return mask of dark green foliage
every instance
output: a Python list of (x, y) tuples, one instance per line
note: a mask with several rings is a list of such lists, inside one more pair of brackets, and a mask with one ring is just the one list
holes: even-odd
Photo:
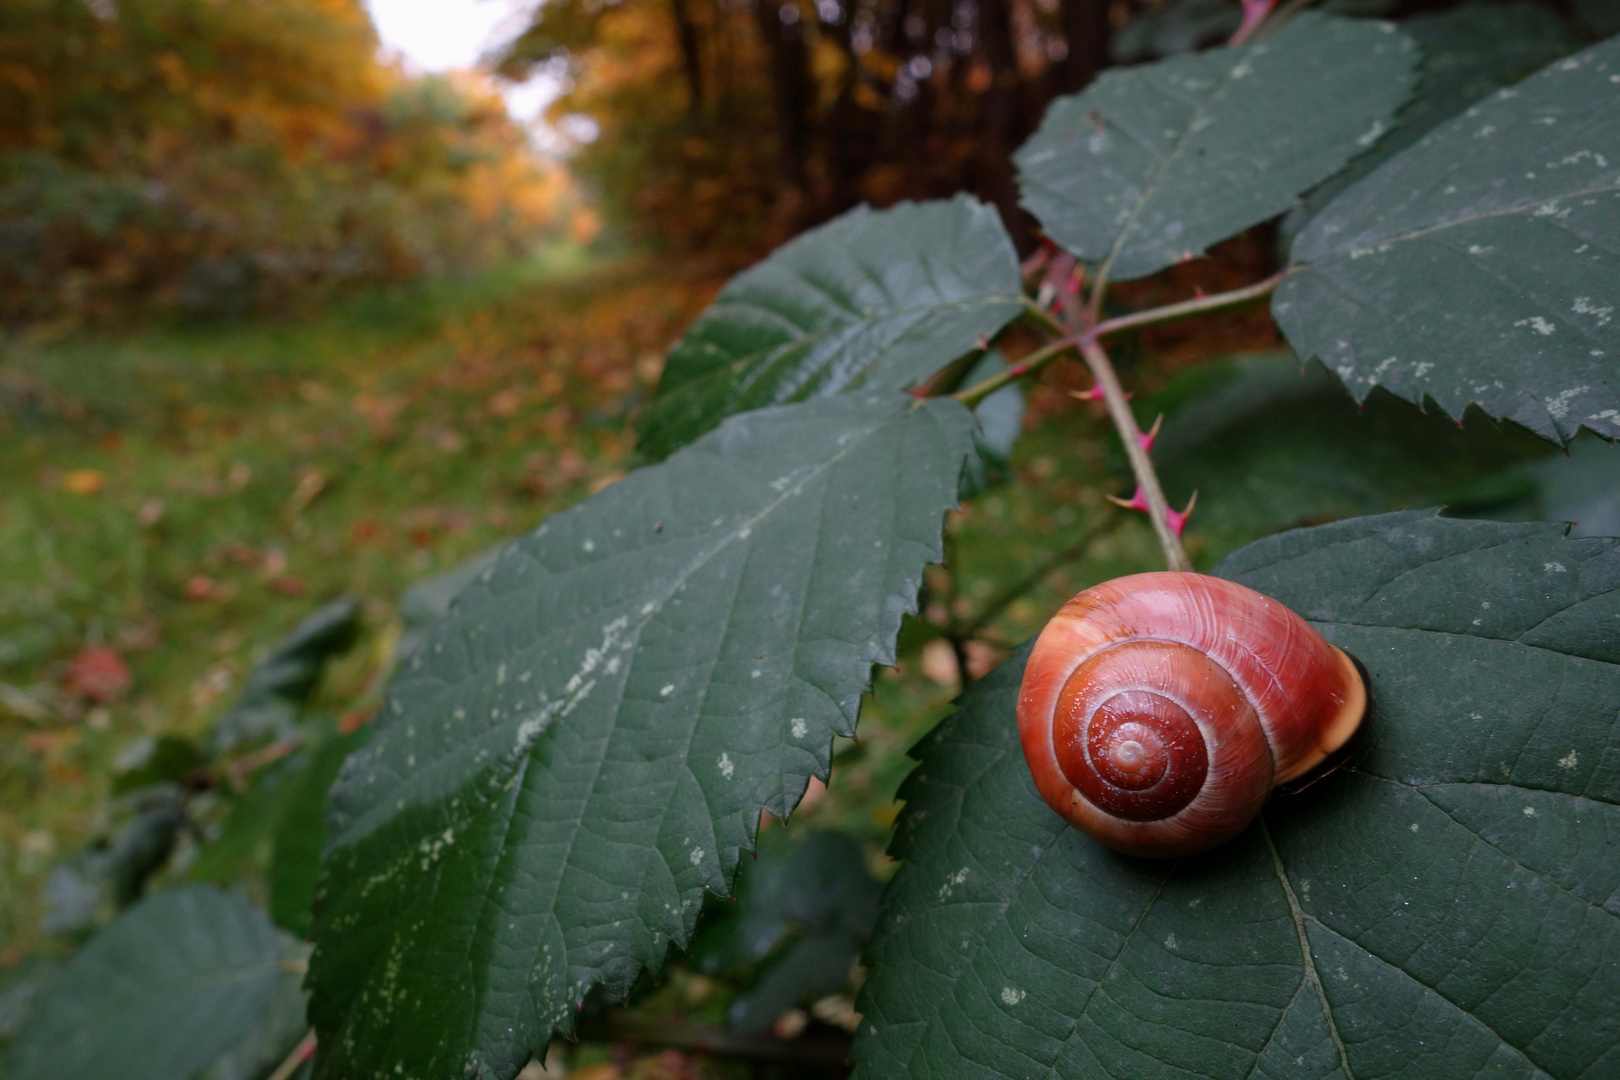
[(192, 886), (161, 892), (128, 911), (64, 965), (34, 1002), (32, 1020), (10, 1052), (4, 1073), (11, 1080), (39, 1080), (96, 1075), (111, 1069), (131, 1080), (187, 1080), (247, 1035), (264, 1014), (284, 980), (281, 941), (265, 916), (241, 899), (210, 887)]
[(1306, 14), (1258, 44), (1178, 58), (1105, 75), (1083, 93), (1054, 102), (1039, 130), (1016, 155), (1024, 203), (1056, 243), (1118, 280), (1143, 277), (1203, 252), (1205, 248), (1290, 208), (1299, 194), (1328, 177), (1387, 130), (1390, 116), (1408, 95), (1418, 58), (1412, 41), (1389, 24), (1356, 22)]
[(860, 947), (875, 920), (881, 887), (868, 870), (861, 845), (846, 834), (820, 830), (795, 840), (780, 830), (762, 836), (756, 860), (743, 862), (735, 887), (736, 904), (704, 929), (693, 945), (693, 957), (700, 970), (714, 975), (769, 959), (761, 975), (731, 1004), (727, 1019), (734, 1030), (751, 1034), (766, 1029), (783, 1011), (843, 988), (859, 955)]
[(1023, 309), (1017, 257), (994, 209), (961, 195), (948, 202), (904, 204), (883, 212), (861, 207), (798, 238), (732, 280), (670, 353), (657, 393), (641, 420), (640, 450), (661, 458), (736, 412), (859, 389), (901, 389), (918, 384), (1001, 328)]
[(1437, 414), (1423, 415), (1417, 408), (1386, 393), (1373, 394), (1359, 409), (1336, 379), (1315, 364), (1303, 365), (1291, 355), (1251, 357), (1192, 368), (1142, 408), (1143, 415), (1168, 414), (1154, 453), (1172, 500), (1178, 507), (1197, 491), (1197, 510), (1190, 527), (1203, 545), (1197, 560), (1206, 567), (1256, 535), (1334, 519), (1442, 504), (1467, 516), (1516, 512), (1537, 497), (1537, 481), (1522, 470), (1525, 463), (1548, 456), (1547, 444), (1516, 428), (1501, 429), (1476, 412), (1464, 428)]
[(1620, 981), (1615, 864), (1604, 844), (1618, 827), (1613, 705), (1620, 697), (1620, 660), (1611, 626), (1620, 618), (1620, 550), (1612, 540), (1565, 540), (1561, 526), (1452, 521), (1421, 512), (1360, 519), (1262, 540), (1227, 559), (1219, 572), (1283, 600), (1367, 665), (1377, 715), (1346, 766), (1295, 795), (1277, 799), (1237, 842), (1195, 859), (1159, 863), (1117, 856), (1066, 825), (1036, 794), (1017, 740), (1014, 710), (1023, 654), (971, 689), (957, 712), (920, 746), (893, 852), (902, 859), (867, 959), (876, 972), (862, 995), (858, 1077), (1349, 1076), (1605, 1075), (1620, 1064)]
[(329, 738), (312, 752), (308, 763), (292, 781), (282, 811), (273, 825), (273, 837), (267, 876), (269, 913), (278, 926), (300, 937), (309, 937), (312, 919), (311, 911), (326, 835), (324, 818), (328, 794), (346, 758), (365, 743), (373, 732), (368, 728), (362, 728), (349, 735)]
[(1296, 239), (1290, 253), (1296, 268), (1276, 291), (1271, 310), (1298, 353), (1318, 357), (1362, 400), (1377, 385), (1416, 403), (1431, 399), (1454, 418), (1474, 402), (1491, 415), (1513, 420), (1550, 440), (1566, 444), (1583, 426), (1609, 438), (1620, 434), (1620, 320), (1615, 320), (1615, 283), (1620, 268), (1620, 126), (1613, 122), (1620, 42), (1611, 40), (1553, 64), (1515, 87), (1492, 95), (1398, 154), (1335, 199)]
[(1491, 91), (1523, 79), (1547, 63), (1573, 50), (1579, 42), (1550, 8), (1521, 1), (1501, 3), (1476, 0), (1449, 11), (1415, 17), (1401, 23), (1402, 29), (1416, 41), (1423, 57), (1420, 79), (1412, 99), (1399, 113), (1391, 130), (1338, 174), (1312, 191), (1284, 221), (1284, 232), (1290, 237), (1348, 186)]
[(895, 394), (841, 396), (735, 418), (662, 465), (639, 471), (509, 547), (464, 594), (391, 687), (377, 737), (347, 764), (333, 796), (327, 862), (317, 894), (312, 1017), (320, 1034), (320, 1074), (345, 1077), (404, 1068), (431, 1073), (474, 1066), (510, 1077), (557, 1032), (570, 1032), (580, 1001), (594, 984), (622, 997), (642, 972), (689, 939), (705, 891), (725, 895), (742, 848), (751, 847), (761, 808), (785, 818), (814, 774), (826, 775), (832, 735), (851, 732), (873, 662), (891, 662), (901, 614), (914, 610), (923, 564), (941, 557), (939, 530), (971, 446), (972, 418), (957, 402)]
[(299, 709), (313, 691), (328, 660), (351, 647), (359, 631), (360, 607), (357, 597), (340, 597), (305, 618), (255, 666), (234, 706), (215, 724), (213, 739), (215, 751), (228, 750), (240, 744), (269, 736), (286, 737), (293, 732)]

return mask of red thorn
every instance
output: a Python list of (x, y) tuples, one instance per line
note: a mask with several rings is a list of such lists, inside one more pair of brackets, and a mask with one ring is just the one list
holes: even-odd
[(1151, 429), (1147, 433), (1137, 432), (1137, 438), (1144, 452), (1151, 452), (1154, 443), (1159, 433), (1163, 418), (1161, 413), (1156, 419)]
[(1083, 278), (1083, 273), (1077, 268), (1076, 272), (1069, 279), (1065, 287), (1066, 292), (1071, 296), (1080, 294)]
[[(1106, 398), (1099, 383), (1086, 391), (1070, 391), (1071, 395), (1078, 400), (1089, 401), (1101, 401)], [(1133, 394), (1128, 392), (1124, 395), (1128, 401), (1132, 398)]]
[(1195, 298), (1203, 298), (1206, 294), (1204, 289), (1200, 286), (1195, 286)]
[(1138, 485), (1133, 496), (1130, 500), (1124, 500), (1111, 495), (1106, 496), (1110, 502), (1123, 508), (1138, 510), (1145, 513), (1149, 510), (1142, 487)]
[[(1181, 512), (1167, 506), (1167, 521), (1171, 529), (1177, 537), (1181, 536), (1196, 503), (1197, 493), (1195, 492), (1185, 508)], [(1141, 511), (1147, 514), (1148, 506), (1142, 489), (1139, 484), (1131, 500), (1124, 500), (1111, 495), (1107, 496), (1110, 501), (1123, 508)]]
[(977, 347), (981, 350), (988, 350), (990, 342), (989, 339), (988, 334), (982, 332), (977, 339)]
[(1015, 378), (1026, 374), (1028, 370), (1028, 365), (1024, 363), (1013, 365), (1006, 370), (1008, 375)]
[(926, 399), (928, 395), (927, 390), (922, 387), (915, 387), (907, 391), (913, 398)]
[(1229, 44), (1240, 44), (1246, 41), (1255, 28), (1268, 16), (1278, 0), (1241, 0), (1243, 12), (1241, 24), (1230, 40)]

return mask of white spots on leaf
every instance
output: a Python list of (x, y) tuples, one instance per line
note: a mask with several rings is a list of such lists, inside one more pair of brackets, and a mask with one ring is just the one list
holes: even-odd
[(674, 693), (675, 689), (674, 684), (666, 684), (659, 691), (660, 697), (667, 698)]
[(587, 538), (581, 545), (582, 550), (587, 553), (593, 552), (595, 548), (594, 542)]
[(1414, 376), (1417, 378), (1424, 378), (1434, 365), (1430, 362), (1418, 362), (1414, 368)]
[(1166, 938), (1163, 943), (1165, 948), (1172, 951), (1176, 950), (1179, 944), (1173, 931)]
[(807, 721), (803, 718), (794, 718), (790, 720), (790, 729), (792, 736), (796, 739), (802, 739), (808, 734), (808, 726)]
[(1246, 59), (1231, 69), (1230, 77), (1233, 81), (1242, 79), (1251, 74), (1253, 69), (1252, 64), (1249, 59)]
[(694, 847), (691, 852), (689, 858), (690, 864), (695, 867), (699, 865), (702, 861), (705, 853), (703, 848), (699, 847)]
[(615, 656), (608, 659), (604, 666), (604, 672), (608, 675), (616, 675), (621, 668), (621, 662), (619, 657)]
[(1492, 125), (1487, 124), (1479, 128), (1475, 133), (1474, 138), (1485, 138), (1495, 133), (1497, 129)]
[(1554, 397), (1545, 399), (1544, 403), (1549, 415), (1555, 419), (1562, 419), (1568, 414), (1571, 402), (1576, 398), (1589, 390), (1589, 386), (1583, 385), (1562, 391)]
[(1484, 246), (1475, 244), (1470, 246), (1467, 250), (1469, 255), (1482, 256), (1489, 254), (1494, 250), (1494, 246)]
[(1566, 567), (1560, 562), (1553, 561), (1544, 563), (1543, 567), (1544, 571), (1562, 573), (1566, 572)]
[(507, 667), (505, 663), (498, 664), (496, 676), (496, 686), (504, 685), (507, 677)]
[(760, 678), (762, 675), (762, 669), (751, 669), (751, 678), (756, 679)]
[(1371, 128), (1357, 139), (1358, 146), (1365, 147), (1370, 146), (1379, 139), (1386, 129), (1381, 120), (1375, 120)]
[(1415, 833), (1419, 832), (1419, 824), (1416, 822), (1412, 822), (1409, 826), (1410, 831)]
[(1575, 313), (1594, 316), (1599, 326), (1606, 326), (1611, 321), (1614, 309), (1612, 305), (1601, 306), (1593, 301), (1591, 297), (1576, 297), (1571, 308)]
[(1529, 817), (1536, 817), (1536, 812), (1533, 806), (1526, 805), (1523, 809), (1524, 816)]
[(955, 888), (965, 883), (970, 873), (968, 866), (963, 868), (948, 876), (938, 891), (938, 898), (942, 901), (949, 898), (952, 894)]
[(1557, 765), (1561, 768), (1572, 771), (1576, 769), (1578, 765), (1578, 754), (1574, 748), (1567, 755), (1557, 761)]
[(728, 753), (723, 751), (719, 756), (717, 762), (717, 766), (720, 772), (725, 779), (729, 780), (733, 777), (735, 770), (735, 766), (730, 758)]
[(752, 531), (751, 526), (744, 526), (737, 534), (737, 538), (741, 540), (747, 540), (751, 535)]
[(1533, 316), (1526, 319), (1516, 321), (1513, 325), (1517, 327), (1529, 326), (1537, 334), (1543, 336), (1552, 336), (1555, 332), (1555, 325), (1542, 316)]
[(1015, 1006), (1021, 1003), (1027, 995), (1025, 991), (1008, 985), (1001, 990), (1000, 995), (1002, 1002), (1008, 1006)]

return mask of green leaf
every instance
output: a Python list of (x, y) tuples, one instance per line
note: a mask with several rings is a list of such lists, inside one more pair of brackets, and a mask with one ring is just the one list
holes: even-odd
[(1284, 529), (1346, 517), (1443, 504), (1477, 514), (1535, 498), (1535, 482), (1519, 473), (1527, 461), (1557, 454), (1547, 443), (1515, 428), (1505, 430), (1476, 413), (1465, 427), (1384, 393), (1375, 394), (1358, 410), (1334, 375), (1285, 353), (1196, 366), (1174, 378), (1165, 392), (1143, 403), (1141, 416), (1167, 415), (1153, 452), (1171, 502), (1180, 507), (1196, 490), (1198, 503), (1190, 525), (1200, 565), (1209, 566), (1239, 545)]
[(1257, 44), (1219, 50), (1104, 74), (1086, 91), (1054, 102), (1035, 135), (1016, 154), (1024, 203), (1055, 242), (1118, 281), (1148, 276), (1291, 207), (1298, 195), (1331, 175), (1388, 129), (1388, 118), (1408, 95), (1418, 57), (1412, 41), (1388, 23), (1349, 21), (1305, 13)]
[(31, 1020), (12, 1049), (4, 1073), (11, 1080), (57, 1080), (62, 1077), (102, 1075), (111, 1071), (128, 1080), (188, 1080), (244, 1036), (272, 1003), (282, 979), (282, 942), (265, 915), (238, 897), (207, 886), (192, 886), (158, 893), (123, 914), (83, 948), (55, 976), (34, 1003)]
[(1225, 0), (1172, 0), (1140, 13), (1112, 34), (1109, 41), (1109, 53), (1115, 64), (1129, 64), (1192, 52), (1200, 47), (1231, 36), (1242, 22), (1242, 7)]
[(323, 606), (301, 621), (251, 672), (241, 695), (229, 711), (216, 722), (213, 733), (214, 748), (220, 752), (267, 736), (286, 737), (291, 735), (299, 710), (313, 691), (327, 662), (353, 645), (359, 631), (360, 605), (356, 597), (342, 597)]
[(331, 738), (318, 747), (296, 779), (275, 825), (268, 874), (268, 903), (270, 914), (278, 926), (300, 937), (309, 937), (312, 922), (311, 909), (327, 833), (324, 819), (327, 797), (346, 758), (370, 739), (371, 729), (363, 727), (347, 735)]
[(1402, 29), (1416, 41), (1425, 59), (1414, 98), (1400, 111), (1393, 129), (1339, 173), (1313, 190), (1283, 222), (1284, 235), (1292, 237), (1343, 190), (1487, 93), (1517, 81), (1576, 48), (1578, 42), (1553, 10), (1523, 1), (1510, 3), (1472, 2), (1446, 12), (1415, 17), (1401, 22)]
[(847, 984), (861, 944), (876, 918), (880, 885), (869, 871), (861, 845), (845, 832), (816, 830), (801, 838), (790, 838), (780, 828), (762, 837), (756, 861), (742, 863), (735, 886), (736, 905), (723, 907), (719, 918), (706, 926), (693, 946), (693, 958), (705, 973), (715, 974), (771, 958), (764, 971), (736, 998), (727, 1013), (731, 1030), (748, 1034), (766, 1030), (787, 1009), (840, 990)]
[(191, 881), (225, 885), (268, 868), (275, 831), (293, 798), (300, 790), (298, 781), (310, 762), (306, 751), (300, 751), (258, 772), (249, 788), (230, 805), (217, 835), (205, 845), (186, 872)]
[(1017, 256), (995, 210), (964, 194), (951, 200), (901, 205), (881, 212), (863, 206), (797, 238), (731, 281), (670, 353), (658, 391), (641, 419), (639, 449), (659, 459), (717, 425), (726, 416), (752, 409), (860, 389), (902, 389), (916, 384), (978, 347), (1024, 309)]
[(1620, 447), (1588, 435), (1578, 439), (1570, 446), (1568, 456), (1558, 455), (1537, 463), (1526, 470), (1539, 487), (1541, 518), (1572, 521), (1574, 536), (1620, 536)]
[[(1017, 382), (1011, 382), (987, 396), (973, 410), (979, 426), (975, 436), (975, 451), (964, 474), (961, 494), (964, 499), (969, 499), (1006, 480), (1011, 475), (1010, 459), (1013, 448), (1022, 432), (1026, 406), (1023, 389)], [(969, 369), (960, 383), (964, 387), (971, 386), (1005, 372), (1009, 366), (1005, 356), (998, 350), (989, 350)]]
[(1620, 692), (1620, 547), (1615, 540), (1566, 540), (1560, 526), (1461, 521), (1415, 512), (1359, 519), (1261, 540), (1221, 564), (1220, 573), (1281, 599), (1368, 666), (1376, 715), (1349, 764), (1296, 794), (1272, 800), (1258, 824), (1232, 843), (1195, 859), (1161, 862), (1118, 857), (1065, 824), (1037, 796), (1018, 742), (1014, 710), (1026, 651), (975, 686), (919, 750), (893, 852), (905, 861), (889, 887), (867, 962), (875, 969), (858, 1005), (864, 1017), (854, 1052), (860, 1077), (1344, 1077), (1611, 1076), (1620, 1068), (1620, 869), (1609, 846), (1620, 827), (1620, 738), (1614, 723)]
[(491, 564), (500, 551), (497, 547), (480, 553), (446, 572), (415, 583), (404, 592), (399, 605), (399, 616), (403, 625), (401, 635), (395, 649), (395, 662), (402, 662), (408, 659), (426, 638), (431, 627), (448, 615), (455, 598)]
[(123, 794), (158, 784), (179, 782), (191, 771), (201, 765), (203, 760), (194, 743), (187, 739), (173, 735), (156, 736), (148, 734), (137, 737), (120, 750), (113, 763), (113, 795)]
[(1511, 419), (1549, 440), (1568, 443), (1583, 426), (1612, 439), (1620, 433), (1620, 258), (1620, 127), (1613, 119), (1620, 102), (1620, 40), (1612, 40), (1557, 62), (1513, 88), (1492, 95), (1399, 154), (1335, 199), (1295, 240), (1291, 255), (1296, 267), (1277, 289), (1271, 310), (1299, 355), (1319, 357), (1360, 400), (1377, 384), (1414, 403), (1430, 399), (1455, 418), (1474, 402), (1494, 417)]
[(843, 396), (739, 416), (661, 465), (638, 471), (505, 549), (392, 684), (374, 741), (349, 760), (333, 793), (326, 866), (317, 893), (312, 1015), (320, 1035), (320, 1076), (347, 1077), (389, 1074), (397, 1064), (414, 1074), (512, 1076), (558, 1032), (568, 1034), (586, 990), (598, 984), (617, 997), (691, 935), (705, 891), (725, 895), (741, 850), (752, 845), (762, 807), (785, 818), (814, 774), (826, 776), (832, 736), (851, 733), (873, 662), (890, 663), (902, 614), (914, 612), (924, 564), (941, 556), (941, 526), (972, 444), (972, 416), (955, 401), (891, 393)]

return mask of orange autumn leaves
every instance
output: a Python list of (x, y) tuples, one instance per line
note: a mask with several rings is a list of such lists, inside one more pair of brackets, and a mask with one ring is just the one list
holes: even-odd
[(263, 0), (245, 5), (196, 0), (121, 0), (116, 6), (72, 0), (11, 0), (0, 8), (0, 227), (11, 241), (0, 257), (0, 316), (12, 322), (111, 320), (154, 306), (191, 315), (227, 315), (294, 305), (350, 284), (480, 266), (518, 255), (588, 219), (565, 171), (535, 154), (489, 84), (471, 76), (414, 78), (378, 60), (376, 35), (360, 0)]

